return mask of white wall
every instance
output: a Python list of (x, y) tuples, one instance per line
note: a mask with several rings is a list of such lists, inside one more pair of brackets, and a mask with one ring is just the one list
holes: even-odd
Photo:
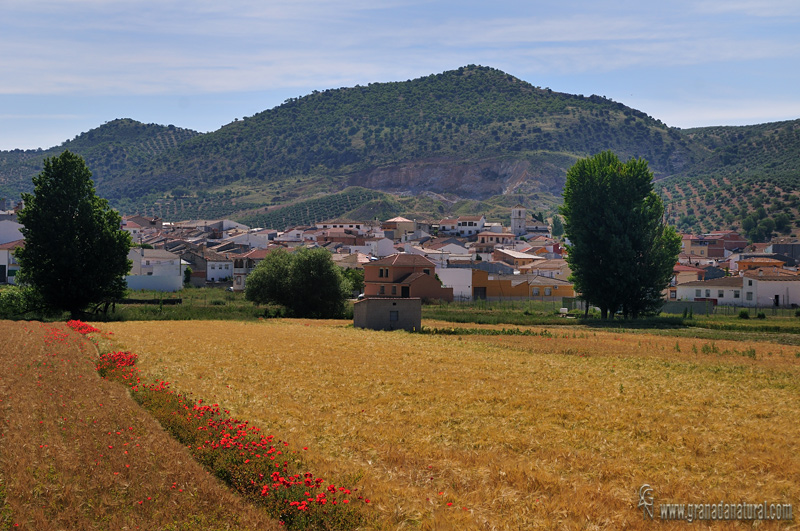
[(368, 241), (365, 245), (361, 246), (351, 245), (349, 248), (351, 253), (359, 252), (363, 254), (370, 254), (377, 258), (382, 258), (397, 253), (393, 241), (387, 238), (382, 238), (377, 240)]
[(267, 248), (271, 242), (269, 239), (268, 235), (253, 234), (247, 233), (249, 234), (244, 234), (230, 238), (228, 241), (239, 244), (248, 245), (254, 248)]
[(439, 268), (437, 267), (435, 271), (442, 282), (444, 287), (453, 287), (454, 301), (463, 300), (472, 300), (472, 269), (462, 268)]
[[(676, 296), (677, 300), (688, 301), (694, 301), (698, 299), (717, 299), (717, 304), (721, 305), (740, 306), (755, 306), (755, 298), (751, 301), (746, 300), (746, 292), (748, 289), (746, 285), (742, 288), (734, 288), (727, 286), (720, 287), (714, 286), (705, 287), (678, 285), (676, 287)], [(735, 297), (735, 291), (739, 291), (739, 298)], [(719, 297), (719, 291), (723, 291), (723, 297)], [(700, 295), (695, 294), (697, 289), (700, 289)], [(710, 290), (708, 297), (706, 294), (706, 290)]]
[[(744, 291), (754, 290), (754, 297), (759, 307), (773, 307), (776, 294), (779, 298), (779, 306), (784, 307), (792, 304), (796, 304), (800, 305), (800, 280), (794, 281), (778, 281), (760, 280), (755, 278), (751, 279), (744, 277)], [(753, 287), (748, 286), (748, 280), (752, 280)]]
[(182, 276), (162, 276), (140, 275), (131, 275), (126, 277), (126, 281), (130, 290), (150, 290), (168, 292), (180, 291), (183, 287)]
[(23, 237), (20, 230), (23, 226), (21, 224), (8, 220), (0, 221), (0, 244), (6, 243), (22, 239)]
[(232, 278), (234, 273), (233, 262), (218, 262), (208, 261), (206, 268), (206, 281), (219, 281), (228, 278)]

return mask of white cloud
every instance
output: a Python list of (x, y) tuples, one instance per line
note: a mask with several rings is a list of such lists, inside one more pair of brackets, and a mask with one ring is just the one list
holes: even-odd
[(705, 0), (697, 2), (695, 6), (695, 11), (699, 13), (708, 14), (715, 14), (734, 13), (757, 17), (793, 17), (800, 16), (800, 4), (795, 0)]

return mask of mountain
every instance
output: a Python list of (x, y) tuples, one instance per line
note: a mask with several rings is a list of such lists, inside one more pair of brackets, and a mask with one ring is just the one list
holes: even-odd
[[(657, 183), (656, 188), (665, 200), (669, 221), (681, 229), (699, 233), (732, 228), (744, 231), (752, 241), (764, 241), (770, 238), (769, 232), (782, 235), (791, 235), (798, 226), (800, 209), (800, 120), (747, 126), (713, 127), (690, 129), (681, 132), (696, 148), (699, 157), (697, 162), (678, 174)], [(758, 230), (758, 225), (769, 227), (770, 223), (775, 222), (774, 231)]]
[(135, 174), (140, 166), (155, 157), (174, 148), (181, 143), (200, 134), (194, 131), (175, 127), (141, 123), (130, 119), (118, 119), (91, 130), (50, 149), (0, 151), (0, 197), (19, 197), (20, 192), (28, 192), (32, 190), (31, 178), (41, 171), (43, 159), (68, 150), (83, 156), (92, 172), (96, 187), (102, 192), (114, 186), (112, 182), (121, 175)]
[[(311, 219), (318, 215), (345, 216), (355, 196), (367, 201), (355, 213), (412, 213), (431, 218), (460, 213), (481, 212), (507, 216), (507, 209), (520, 201), (531, 209), (551, 209), (559, 200), (567, 169), (579, 158), (612, 149), (620, 158), (643, 157), (665, 185), (659, 188), (677, 217), (688, 214), (687, 198), (670, 192), (676, 186), (713, 176), (709, 182), (732, 183), (769, 176), (787, 181), (781, 193), (795, 194), (798, 122), (732, 128), (675, 129), (641, 112), (603, 97), (565, 94), (532, 85), (496, 69), (473, 65), (409, 81), (317, 91), (203, 135), (184, 129), (142, 124), (129, 120), (115, 120), (50, 150), (0, 152), (0, 195), (14, 196), (30, 187), (30, 177), (38, 173), (42, 158), (68, 148), (84, 156), (95, 175), (98, 192), (124, 212), (145, 211), (171, 218), (228, 216), (266, 224), (274, 219)], [(346, 199), (323, 201), (325, 194), (341, 194)], [(701, 189), (713, 195), (715, 184)]]

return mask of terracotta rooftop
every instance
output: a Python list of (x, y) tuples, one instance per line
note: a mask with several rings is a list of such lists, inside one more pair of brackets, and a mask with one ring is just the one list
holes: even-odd
[(411, 267), (434, 267), (435, 263), (423, 256), (410, 253), (398, 253), (379, 260), (371, 262), (365, 265), (371, 266), (375, 265), (382, 266)]
[(13, 250), (17, 248), (24, 247), (24, 243), (25, 243), (24, 239), (19, 239), (14, 241), (13, 241), (2, 244), (0, 244), (0, 250)]
[(681, 272), (682, 271), (687, 271), (698, 272), (705, 271), (705, 269), (693, 266), (689, 266), (681, 264), (677, 264), (673, 267), (673, 271)]
[(745, 277), (755, 279), (769, 281), (796, 281), (800, 280), (800, 277), (797, 272), (775, 267), (769, 267), (765, 268), (760, 268), (747, 271), (744, 274)]
[(742, 287), (743, 281), (742, 277), (736, 276), (732, 276), (730, 277), (724, 277), (708, 280), (685, 282), (687, 283), (680, 284), (680, 287)]

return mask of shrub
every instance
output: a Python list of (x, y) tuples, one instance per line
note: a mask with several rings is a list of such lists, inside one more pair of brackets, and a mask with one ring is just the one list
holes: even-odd
[(739, 311), (738, 318), (741, 319), (749, 319), (750, 317), (749, 311), (744, 309), (743, 309)]
[(766, 317), (765, 313), (763, 312), (758, 312), (757, 317), (759, 319), (765, 319)]

